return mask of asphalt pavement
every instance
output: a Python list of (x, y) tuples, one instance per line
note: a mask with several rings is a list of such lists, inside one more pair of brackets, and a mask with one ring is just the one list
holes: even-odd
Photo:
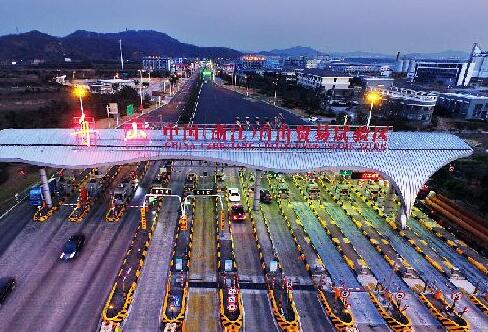
[[(0, 270), (2, 274), (14, 276), (17, 280), (17, 287), (0, 311), (0, 331), (95, 331), (98, 326), (102, 309), (139, 220), (139, 210), (135, 208), (129, 209), (123, 219), (118, 223), (108, 223), (104, 221), (107, 204), (100, 199), (95, 205), (85, 221), (75, 224), (65, 221), (73, 206), (65, 206), (45, 223), (36, 223), (29, 221), (0, 257)], [(61, 262), (59, 258), (64, 243), (72, 235), (79, 232), (85, 233), (86, 243), (79, 257), (69, 262)], [(4, 222), (19, 222), (13, 218)], [(148, 181), (147, 176), (141, 185), (144, 186)], [(134, 200), (140, 200), (139, 194)]]
[(291, 125), (303, 124), (304, 122), (301, 118), (285, 110), (263, 102), (248, 98), (236, 92), (231, 91), (212, 83), (207, 83), (202, 86), (197, 109), (193, 123), (210, 124), (218, 124), (216, 123), (230, 124), (236, 122), (236, 117), (239, 117), (241, 122), (244, 122), (246, 117), (250, 117), (250, 120), (253, 125), (255, 117), (259, 117), (262, 124), (266, 118), (271, 121), (281, 113), (286, 124)]

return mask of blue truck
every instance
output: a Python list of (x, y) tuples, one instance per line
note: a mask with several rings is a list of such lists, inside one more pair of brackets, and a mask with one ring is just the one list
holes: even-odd
[[(29, 194), (29, 200), (32, 206), (37, 207), (39, 207), (43, 205), (44, 199), (44, 195), (42, 191), (42, 186), (40, 185), (36, 185), (31, 188)], [(48, 183), (50, 192), (51, 193), (51, 197), (54, 197), (56, 190), (57, 186), (57, 182), (55, 178), (51, 179), (50, 179)]]

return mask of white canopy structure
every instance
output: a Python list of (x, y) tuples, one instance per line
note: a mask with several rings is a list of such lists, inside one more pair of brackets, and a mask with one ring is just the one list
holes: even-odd
[(82, 145), (73, 134), (73, 129), (8, 129), (0, 131), (0, 162), (19, 162), (42, 166), (75, 169), (120, 164), (148, 160), (173, 159), (201, 160), (217, 162), (263, 170), (269, 170), (277, 172), (301, 172), (319, 170), (350, 170), (378, 172), (392, 183), (403, 203), (403, 214), (409, 216), (417, 194), (421, 187), (431, 175), (443, 166), (459, 158), (470, 156), (472, 150), (467, 143), (455, 135), (444, 133), (392, 132), (388, 133), (387, 148), (383, 151), (342, 150), (321, 148), (313, 149), (287, 149), (258, 147), (230, 146), (222, 147), (217, 143), (206, 149), (200, 145), (188, 144), (181, 131), (168, 142), (168, 137), (160, 130), (146, 130), (147, 140), (127, 142), (124, 138), (127, 132), (121, 129), (107, 129), (99, 130), (90, 147)]

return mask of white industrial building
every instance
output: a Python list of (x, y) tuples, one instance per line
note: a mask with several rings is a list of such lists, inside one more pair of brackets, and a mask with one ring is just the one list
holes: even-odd
[(482, 51), (478, 44), (475, 43), (472, 50), (470, 58), (470, 62), (472, 62), (474, 66), (472, 72), (472, 77), (476, 79), (484, 80), (488, 80), (488, 51)]
[(417, 91), (412, 89), (393, 87), (386, 88), (382, 87), (377, 87), (373, 89), (382, 95), (383, 103), (382, 107), (385, 112), (398, 117), (399, 118), (409, 121), (425, 123), (426, 124), (431, 122), (432, 116), (438, 97), (438, 93), (434, 92)]
[(343, 74), (337, 72), (333, 72), (325, 70), (315, 69), (306, 69), (302, 71), (297, 71), (297, 84), (304, 87), (309, 88), (319, 89), (327, 91), (331, 89), (339, 90), (344, 89), (348, 89), (350, 85), (351, 76)]
[(444, 107), (448, 111), (454, 116), (466, 119), (488, 120), (488, 96), (479, 96), (470, 94), (458, 93), (443, 93), (439, 95), (439, 106)]

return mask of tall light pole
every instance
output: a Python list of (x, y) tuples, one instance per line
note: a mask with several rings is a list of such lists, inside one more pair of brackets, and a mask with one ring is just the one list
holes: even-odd
[(367, 123), (367, 128), (371, 127), (370, 126), (371, 119), (372, 115), (372, 111), (374, 106), (374, 104), (378, 103), (381, 99), (381, 95), (377, 92), (375, 91), (371, 91), (366, 95), (366, 99), (370, 104), (370, 109), (368, 118)]
[(138, 70), (140, 74), (140, 90), (139, 88), (140, 96), (140, 109), (142, 112), (143, 107), (143, 103), (142, 88), (142, 80), (143, 82), (142, 70), (140, 69)]
[(274, 92), (274, 100), (273, 105), (276, 105), (277, 94), (277, 90), (278, 80), (276, 77), (273, 83), (275, 87)]
[(249, 76), (245, 75), (246, 89), (246, 96), (249, 96), (248, 87), (248, 77)]
[(73, 91), (73, 93), (75, 96), (79, 98), (80, 104), (81, 113), (83, 118), (84, 118), (84, 113), (82, 97), (86, 96), (87, 94), (87, 89), (82, 86), (76, 86)]

